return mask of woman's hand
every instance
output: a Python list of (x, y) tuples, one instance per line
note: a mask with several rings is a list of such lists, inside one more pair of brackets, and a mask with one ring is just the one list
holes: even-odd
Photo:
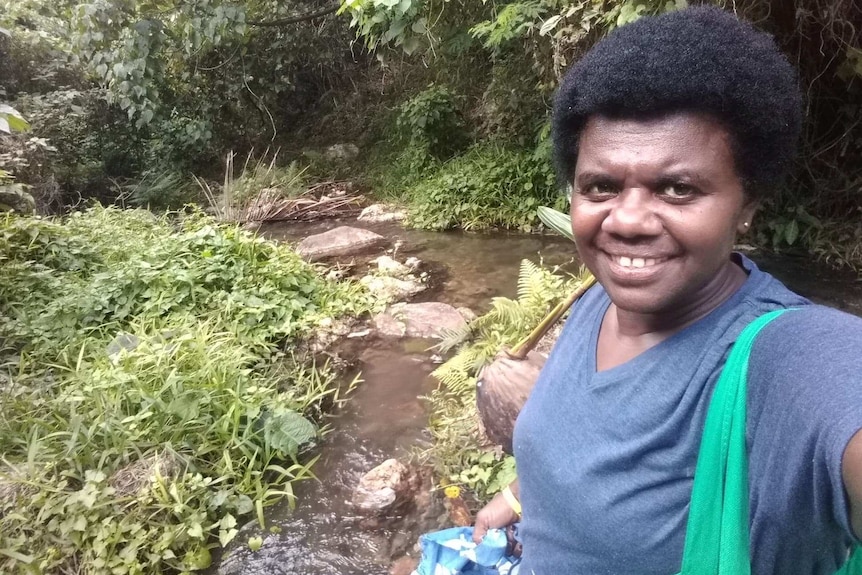
[(476, 544), (480, 543), (485, 534), (489, 529), (496, 528), (504, 528), (518, 521), (519, 517), (506, 500), (502, 493), (497, 493), (491, 501), (480, 510), (477, 515), (473, 533), (473, 540)]

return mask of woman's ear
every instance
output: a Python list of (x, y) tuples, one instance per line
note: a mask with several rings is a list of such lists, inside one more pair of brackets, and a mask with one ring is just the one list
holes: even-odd
[(739, 235), (743, 235), (749, 231), (752, 225), (753, 218), (759, 207), (759, 203), (755, 200), (748, 200), (741, 210), (737, 227), (737, 231)]

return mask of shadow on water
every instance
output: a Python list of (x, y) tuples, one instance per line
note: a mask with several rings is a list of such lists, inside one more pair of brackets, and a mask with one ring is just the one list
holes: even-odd
[[(357, 515), (350, 504), (351, 492), (362, 475), (388, 458), (405, 458), (412, 452), (428, 444), (426, 408), (422, 400), (436, 385), (431, 376), (431, 340), (351, 340), (348, 355), (358, 358), (357, 367), (364, 379), (349, 401), (331, 421), (333, 427), (320, 449), (321, 457), (314, 469), (317, 480), (303, 482), (296, 487), (297, 505), (292, 512), (286, 504), (267, 510), (267, 519), (277, 532), (258, 533), (255, 526), (248, 526), (237, 536), (237, 548), (220, 566), (221, 574), (266, 575), (306, 574), (311, 575), (386, 575), (392, 562), (410, 550), (421, 532), (448, 526), (438, 501), (422, 514), (403, 518), (397, 523), (369, 528), (367, 521)], [(481, 314), (494, 296), (516, 296), (520, 260), (526, 258), (574, 271), (574, 247), (568, 240), (552, 236), (533, 236), (500, 234), (438, 233), (403, 229), (398, 224), (362, 225), (392, 239), (399, 259), (414, 254), (443, 274), (434, 292), (422, 298), (468, 307)], [(759, 265), (799, 292), (819, 302), (862, 315), (862, 286), (853, 275), (838, 273), (794, 258), (771, 256), (753, 256)], [(273, 239), (293, 241), (346, 223), (331, 220), (309, 224), (267, 226), (262, 233)], [(247, 537), (257, 534), (264, 535), (263, 547), (253, 554), (246, 546)]]

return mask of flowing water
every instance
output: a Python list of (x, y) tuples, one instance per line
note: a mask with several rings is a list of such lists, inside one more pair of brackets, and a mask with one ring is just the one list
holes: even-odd
[[(396, 523), (373, 525), (355, 513), (349, 502), (352, 490), (362, 475), (388, 458), (404, 458), (428, 445), (426, 406), (421, 398), (436, 386), (429, 374), (434, 368), (430, 340), (352, 340), (351, 347), (363, 380), (344, 407), (332, 421), (333, 429), (322, 444), (321, 457), (313, 470), (319, 479), (297, 485), (297, 505), (293, 511), (285, 504), (268, 510), (267, 518), (274, 529), (260, 533), (254, 525), (245, 527), (237, 538), (238, 546), (220, 566), (221, 574), (264, 575), (386, 575), (393, 560), (411, 550), (420, 532), (449, 526), (439, 502), (428, 505), (424, 513), (402, 518)], [(575, 270), (573, 244), (559, 237), (496, 234), (438, 233), (404, 229), (395, 224), (365, 226), (394, 240), (397, 260), (413, 254), (432, 266), (435, 288), (418, 298), (469, 307), (481, 315), (495, 296), (515, 297), (520, 261), (525, 258)], [(862, 286), (852, 274), (837, 273), (793, 257), (754, 257), (758, 264), (803, 295), (862, 316)], [(311, 224), (276, 225), (265, 228), (264, 233), (274, 239), (290, 241), (346, 223), (325, 220)], [(261, 550), (253, 553), (243, 544), (250, 535), (261, 535), (264, 541)]]

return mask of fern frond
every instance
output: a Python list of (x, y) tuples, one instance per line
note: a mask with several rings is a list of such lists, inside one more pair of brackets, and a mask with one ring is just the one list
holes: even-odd
[(440, 353), (446, 353), (452, 349), (468, 340), (473, 333), (473, 328), (470, 323), (457, 328), (441, 328), (440, 333), (444, 338), (432, 348), (436, 350)]
[(473, 378), (476, 355), (476, 350), (472, 347), (466, 347), (446, 362), (433, 371), (431, 375), (436, 379), (449, 391), (455, 394), (461, 394), (470, 386), (471, 382), (475, 384), (475, 378)]
[(523, 259), (521, 263), (517, 284), (518, 288), (517, 291), (519, 300), (525, 299), (529, 299), (538, 285), (541, 284), (541, 278), (543, 270), (535, 263), (527, 259)]

